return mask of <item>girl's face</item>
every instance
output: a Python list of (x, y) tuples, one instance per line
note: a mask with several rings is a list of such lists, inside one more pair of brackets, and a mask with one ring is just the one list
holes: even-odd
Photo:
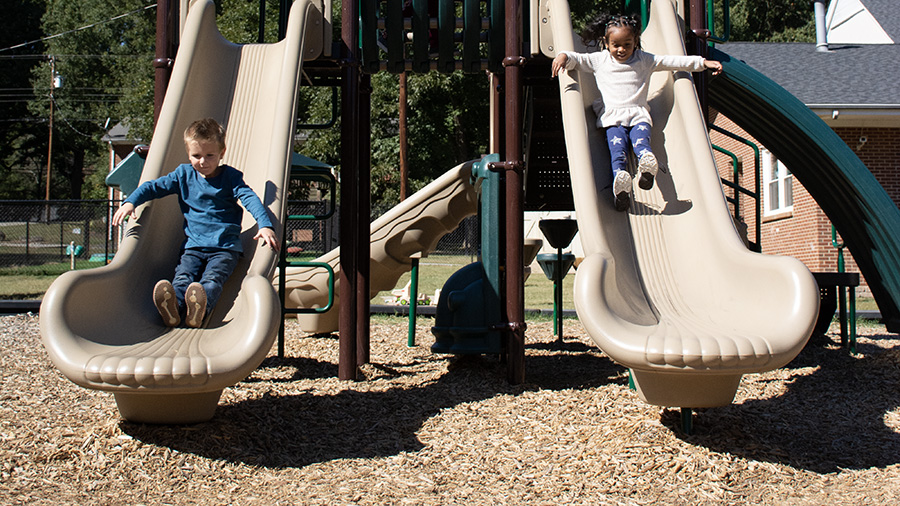
[(606, 45), (612, 57), (619, 63), (624, 63), (630, 59), (637, 46), (637, 37), (633, 30), (629, 27), (621, 27), (613, 26), (608, 28), (606, 36)]

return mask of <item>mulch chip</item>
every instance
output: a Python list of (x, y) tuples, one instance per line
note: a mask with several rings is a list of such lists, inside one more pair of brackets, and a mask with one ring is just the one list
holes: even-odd
[(121, 421), (112, 394), (80, 388), (63, 377), (50, 362), (40, 340), (38, 317), (30, 315), (0, 316), (0, 504), (190, 504), (466, 505), (731, 504), (900, 504), (900, 338), (876, 324), (861, 325), (857, 356), (839, 347), (834, 325), (827, 341), (812, 343), (784, 369), (744, 377), (733, 405), (695, 411), (692, 434), (682, 433), (679, 411), (645, 404), (628, 387), (627, 371), (598, 351), (576, 320), (565, 321), (566, 341), (557, 344), (550, 322), (529, 322), (526, 337), (526, 384), (509, 386), (504, 365), (494, 356), (456, 357), (431, 354), (430, 319), (419, 319), (416, 347), (406, 347), (406, 319), (376, 319), (371, 328), (371, 363), (360, 367), (360, 382), (337, 380), (338, 341), (336, 336), (307, 336), (289, 319), (285, 359), (271, 354), (249, 378), (225, 391), (212, 421), (188, 426), (151, 426)]

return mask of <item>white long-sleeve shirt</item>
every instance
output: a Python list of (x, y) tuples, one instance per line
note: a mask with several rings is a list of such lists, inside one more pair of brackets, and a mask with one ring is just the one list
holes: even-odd
[(679, 70), (697, 72), (705, 69), (705, 60), (699, 56), (665, 55), (659, 56), (637, 49), (626, 63), (618, 63), (606, 49), (598, 52), (587, 53), (563, 52), (567, 55), (566, 70), (576, 69), (585, 72), (592, 72), (602, 96), (593, 103), (593, 108), (597, 116), (597, 128), (604, 128), (617, 125), (633, 126), (644, 121), (652, 125), (648, 102), (648, 86), (650, 75), (657, 71), (675, 71)]

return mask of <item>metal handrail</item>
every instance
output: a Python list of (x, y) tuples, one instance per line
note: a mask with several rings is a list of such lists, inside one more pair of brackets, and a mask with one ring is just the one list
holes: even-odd
[[(326, 220), (335, 213), (336, 203), (336, 179), (330, 171), (323, 169), (305, 169), (296, 173), (292, 172), (289, 179), (307, 180), (324, 177), (328, 179), (330, 187), (329, 192), (331, 204), (327, 213), (320, 215), (286, 215), (282, 225), (282, 244), (278, 259), (279, 282), (278, 292), (282, 316), (277, 339), (277, 351), (279, 359), (284, 357), (285, 331), (284, 316), (288, 314), (300, 314), (323, 313), (329, 311), (334, 306), (334, 287), (335, 273), (331, 265), (325, 262), (314, 262), (306, 261), (288, 262), (287, 257), (287, 242), (288, 222), (302, 220)], [(286, 267), (315, 267), (325, 269), (328, 273), (328, 301), (325, 306), (318, 308), (296, 308), (288, 309), (285, 304), (286, 292)]]
[(748, 195), (756, 201), (755, 210), (755, 233), (757, 240), (756, 245), (758, 250), (761, 251), (761, 227), (762, 219), (761, 194), (760, 149), (755, 143), (723, 128), (713, 124), (708, 125), (710, 130), (718, 132), (751, 148), (754, 154), (754, 181), (755, 191), (751, 192), (741, 188), (740, 191)]
[(728, 41), (730, 37), (731, 24), (730, 19), (730, 9), (729, 0), (721, 0), (723, 13), (723, 35), (718, 36), (715, 31), (715, 0), (707, 0), (707, 27), (710, 33), (708, 40), (710, 47), (717, 43), (723, 43)]
[(287, 215), (285, 220), (324, 220), (333, 216), (336, 211), (336, 193), (335, 189), (337, 184), (335, 176), (328, 170), (324, 169), (304, 169), (296, 173), (291, 173), (291, 179), (304, 180), (312, 180), (323, 177), (327, 179), (330, 187), (329, 194), (330, 205), (326, 213), (319, 215), (315, 214), (307, 215)]

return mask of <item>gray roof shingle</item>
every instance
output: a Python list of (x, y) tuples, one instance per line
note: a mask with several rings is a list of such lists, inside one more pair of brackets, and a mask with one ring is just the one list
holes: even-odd
[(746, 63), (776, 82), (808, 105), (879, 106), (900, 107), (900, 25), (900, 3), (896, 0), (861, 0), (865, 6), (895, 43), (879, 45), (830, 45), (831, 52), (817, 52), (813, 43), (760, 43), (738, 42), (719, 44), (717, 48)]
[(862, 0), (863, 4), (869, 11), (895, 43), (900, 43), (900, 9), (896, 0)]
[[(900, 44), (882, 45), (832, 46), (832, 52), (816, 52), (814, 43), (761, 43), (734, 42), (716, 45), (718, 49), (744, 62), (776, 82), (807, 105), (881, 106), (900, 107)], [(866, 5), (876, 3), (869, 0)]]

